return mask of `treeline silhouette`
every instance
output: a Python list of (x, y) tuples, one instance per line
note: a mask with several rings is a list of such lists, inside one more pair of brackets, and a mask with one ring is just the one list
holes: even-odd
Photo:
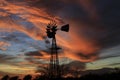
[(81, 77), (80, 76), (80, 80), (120, 80), (120, 71), (116, 71), (118, 72), (114, 72), (103, 74), (99, 75), (101, 74), (97, 75), (99, 74), (92, 74), (90, 73)]
[(82, 76), (78, 78), (69, 77), (65, 78), (62, 77), (58, 78), (52, 78), (50, 79), (49, 76), (44, 75), (40, 76), (42, 75), (39, 75), (34, 78), (32, 78), (32, 75), (26, 75), (22, 78), (24, 79), (20, 79), (19, 76), (9, 77), (11, 76), (7, 75), (3, 76), (0, 80), (116, 80), (120, 80), (120, 70), (117, 71), (117, 70), (114, 72), (110, 72), (103, 74), (96, 74), (90, 73)]

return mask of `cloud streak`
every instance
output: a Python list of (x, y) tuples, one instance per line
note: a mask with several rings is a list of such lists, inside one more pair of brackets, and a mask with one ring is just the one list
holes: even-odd
[[(103, 53), (108, 54), (107, 53), (100, 51), (104, 49), (109, 49), (110, 50), (110, 48), (120, 44), (120, 39), (119, 35), (120, 31), (119, 24), (120, 15), (119, 14), (120, 10), (119, 1), (111, 0), (96, 0), (98, 1), (92, 0), (71, 0), (71, 2), (68, 0), (54, 0), (50, 1), (46, 0), (15, 0), (1, 0), (0, 5), (0, 35), (3, 32), (13, 33), (17, 35), (14, 36), (10, 35), (6, 37), (4, 37), (4, 35), (0, 36), (0, 49), (9, 52), (12, 46), (14, 45), (12, 45), (8, 48), (3, 48), (5, 47), (9, 44), (21, 44), (25, 43), (24, 47), (20, 46), (25, 50), (21, 51), (20, 50), (21, 55), (24, 55), (24, 60), (29, 62), (20, 62), (25, 65), (29, 65), (33, 64), (35, 67), (43, 60), (39, 61), (38, 59), (43, 59), (48, 60), (49, 56), (51, 40), (45, 37), (46, 35), (45, 27), (54, 16), (59, 28), (63, 24), (68, 23), (70, 24), (70, 32), (68, 33), (58, 31), (56, 36), (57, 38), (57, 43), (59, 47), (63, 49), (59, 52), (60, 58), (62, 57), (66, 57), (72, 60), (77, 60), (83, 62), (91, 62), (96, 60), (110, 58), (115, 56), (107, 56), (107, 58), (104, 54), (103, 57), (99, 56)], [(24, 33), (25, 37), (23, 35), (19, 40), (17, 36), (20, 36), (14, 32), (19, 32)], [(15, 52), (19, 48), (20, 45), (18, 45), (14, 50)], [(26, 45), (28, 47), (29, 45), (29, 49), (26, 48), (25, 49)], [(113, 52), (113, 53), (116, 51), (110, 51)]]

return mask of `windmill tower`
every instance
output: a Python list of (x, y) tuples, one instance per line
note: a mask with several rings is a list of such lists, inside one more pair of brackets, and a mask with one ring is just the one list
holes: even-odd
[(56, 25), (55, 21), (53, 21), (47, 25), (46, 31), (48, 38), (52, 38), (51, 52), (50, 57), (49, 70), (49, 77), (52, 78), (57, 78), (61, 76), (61, 71), (59, 67), (59, 59), (57, 49), (58, 49), (56, 41), (56, 37), (55, 37), (57, 30), (59, 30), (67, 32), (69, 31), (69, 24), (62, 26), (61, 29), (57, 29), (57, 25)]

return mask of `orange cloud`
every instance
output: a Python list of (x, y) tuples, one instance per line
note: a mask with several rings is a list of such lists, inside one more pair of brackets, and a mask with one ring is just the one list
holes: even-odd
[(6, 42), (2, 41), (0, 41), (0, 50), (4, 50), (2, 51), (6, 50), (9, 45), (10, 47), (10, 44)]
[[(18, 5), (17, 3), (11, 3), (3, 0), (3, 1), (5, 5), (0, 6), (0, 9), (2, 9), (5, 11), (0, 13), (0, 16), (1, 14), (2, 18), (0, 18), (0, 26), (1, 30), (3, 28), (9, 31), (14, 30), (16, 30), (24, 33), (36, 40), (41, 40), (45, 34), (45, 27), (48, 22), (49, 24), (49, 20), (51, 20), (51, 15), (46, 12), (45, 12), (44, 8), (31, 7), (24, 2)], [(63, 34), (59, 33), (57, 35), (57, 42), (60, 43), (60, 47), (61, 46), (65, 49), (64, 54), (60, 54), (63, 55), (65, 55), (70, 58), (78, 60), (83, 61), (83, 58), (79, 56), (78, 58), (78, 53), (82, 53), (84, 55), (94, 54), (99, 48), (100, 47), (96, 46), (96, 43), (89, 40), (85, 39), (82, 35), (78, 34), (76, 30), (80, 28), (76, 28), (76, 26), (69, 26), (72, 27), (69, 33), (61, 33)], [(80, 0), (80, 4), (86, 9), (86, 11), (90, 12), (90, 15), (94, 16), (96, 13), (95, 9), (91, 2), (88, 0)], [(23, 21), (24, 23), (24, 21), (29, 22), (35, 26), (29, 29), (22, 25), (18, 23)], [(15, 20), (10, 16), (12, 15), (16, 15), (21, 19)], [(59, 23), (61, 20), (62, 19), (57, 16), (54, 17), (56, 17), (55, 20)], [(91, 58), (85, 61), (90, 61), (96, 58), (95, 56), (90, 56)], [(66, 35), (69, 34), (66, 39), (63, 35)], [(45, 54), (44, 58), (49, 56)]]

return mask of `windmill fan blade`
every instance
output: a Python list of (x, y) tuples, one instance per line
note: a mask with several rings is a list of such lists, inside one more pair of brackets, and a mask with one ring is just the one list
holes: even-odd
[(61, 28), (62, 31), (69, 32), (69, 24), (67, 24), (63, 26)]

